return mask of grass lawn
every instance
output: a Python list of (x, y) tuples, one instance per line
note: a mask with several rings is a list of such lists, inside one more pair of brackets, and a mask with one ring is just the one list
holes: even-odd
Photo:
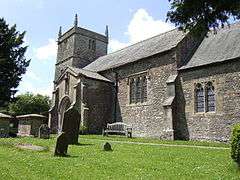
[[(110, 141), (126, 141), (141, 142), (145, 143), (149, 142), (157, 144), (177, 144), (222, 147), (228, 147), (228, 145), (219, 143), (193, 142), (173, 141), (175, 142), (162, 141), (151, 139), (137, 138), (129, 139), (117, 136), (118, 137), (85, 136), (80, 136), (81, 145), (70, 145), (68, 151), (71, 157), (62, 158), (53, 156), (53, 152), (55, 144), (55, 139), (44, 140), (35, 138), (0, 139), (0, 179), (240, 179), (240, 173), (230, 157), (230, 149), (216, 149), (185, 147), (177, 147), (157, 146), (138, 144), (131, 144), (112, 142), (111, 143), (114, 150), (111, 152), (102, 152), (103, 140)], [(28, 150), (22, 150), (15, 147), (16, 143), (28, 143), (48, 147), (48, 150), (40, 152)]]

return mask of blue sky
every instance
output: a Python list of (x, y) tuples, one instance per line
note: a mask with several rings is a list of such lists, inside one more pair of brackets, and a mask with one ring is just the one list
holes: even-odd
[(54, 75), (54, 65), (56, 61), (56, 40), (59, 28), (61, 25), (65, 33), (73, 24), (75, 12), (79, 17), (79, 26), (101, 33), (104, 33), (106, 25), (109, 25), (110, 40), (109, 47), (109, 52), (111, 52), (168, 30), (172, 29), (174, 26), (169, 23), (165, 23), (166, 15), (169, 8), (169, 4), (167, 0), (70, 0), (66, 1), (62, 0), (0, 0), (0, 16), (5, 18), (5, 19), (10, 25), (17, 24), (17, 29), (20, 31), (26, 30), (27, 32), (25, 40), (29, 47), (26, 55), (27, 59), (31, 59), (31, 63), (18, 88), (19, 90), (18, 94), (29, 92), (38, 93), (51, 96), (52, 87), (52, 83)]

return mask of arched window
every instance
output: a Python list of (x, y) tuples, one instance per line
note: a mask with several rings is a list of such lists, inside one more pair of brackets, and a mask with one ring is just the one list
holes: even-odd
[(136, 82), (136, 102), (141, 102), (141, 78), (139, 77), (137, 77)]
[(129, 80), (129, 96), (130, 104), (137, 103), (142, 103), (147, 101), (147, 77), (145, 73), (137, 75), (133, 77), (130, 77)]
[(206, 110), (207, 112), (211, 112), (215, 111), (215, 98), (214, 85), (213, 87), (212, 82), (208, 82), (206, 86)]
[(196, 86), (195, 91), (195, 108), (196, 112), (204, 112), (205, 107), (204, 98), (204, 90), (201, 84), (198, 83)]
[(134, 78), (131, 78), (130, 81), (130, 104), (135, 103), (136, 102), (135, 97), (135, 83)]
[(146, 76), (143, 76), (142, 79), (142, 97), (141, 98), (142, 102), (146, 102), (147, 100), (147, 80)]

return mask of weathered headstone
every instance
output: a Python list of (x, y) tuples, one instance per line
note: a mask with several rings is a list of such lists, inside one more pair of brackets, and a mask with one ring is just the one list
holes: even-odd
[(103, 150), (106, 151), (112, 151), (112, 147), (111, 147), (110, 143), (106, 142), (103, 147)]
[(6, 136), (5, 129), (4, 128), (0, 128), (0, 138), (5, 138)]
[(64, 113), (63, 126), (62, 131), (66, 133), (69, 139), (68, 140), (69, 144), (78, 144), (79, 131), (79, 127), (81, 116), (77, 110), (73, 107), (71, 107)]
[(50, 137), (50, 129), (47, 124), (42, 124), (39, 129), (39, 138), (45, 139), (49, 139)]
[(64, 157), (67, 156), (68, 144), (69, 144), (68, 141), (68, 137), (66, 133), (64, 132), (63, 132), (58, 135), (56, 144), (55, 151), (54, 155), (56, 156), (60, 156)]
[(54, 155), (57, 156), (67, 156), (67, 153), (68, 145), (73, 144), (78, 144), (79, 128), (80, 121), (81, 117), (80, 113), (76, 110), (74, 106), (71, 106), (64, 114), (63, 120), (62, 131), (57, 138), (56, 146)]

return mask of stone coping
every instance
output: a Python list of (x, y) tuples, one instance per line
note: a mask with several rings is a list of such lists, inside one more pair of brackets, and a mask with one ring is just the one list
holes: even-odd
[(46, 118), (48, 117), (38, 114), (28, 114), (26, 115), (20, 115), (15, 117), (19, 119), (26, 118)]
[(1, 113), (0, 114), (0, 119), (12, 119), (13, 117), (9, 115)]

